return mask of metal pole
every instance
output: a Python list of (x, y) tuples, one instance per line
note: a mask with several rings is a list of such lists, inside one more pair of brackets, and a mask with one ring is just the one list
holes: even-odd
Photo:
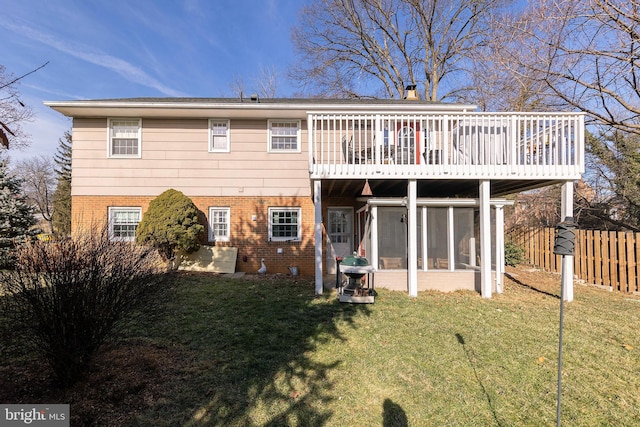
[[(562, 270), (560, 305), (559, 335), (558, 362), (557, 399), (557, 426), (560, 427), (561, 425), (561, 395), (562, 373), (562, 359), (563, 337), (563, 329), (564, 307), (564, 285), (563, 287), (564, 279), (564, 269)], [(564, 254), (562, 257), (564, 261)]]
[(559, 334), (558, 357), (558, 374), (557, 407), (557, 426), (560, 427), (561, 423), (561, 396), (562, 374), (562, 359), (563, 337), (564, 304), (565, 296), (565, 275), (573, 273), (566, 271), (565, 255), (573, 256), (575, 247), (575, 224), (572, 217), (566, 217), (564, 222), (557, 225), (556, 230), (556, 235), (553, 254), (562, 256), (561, 284), (560, 307)]

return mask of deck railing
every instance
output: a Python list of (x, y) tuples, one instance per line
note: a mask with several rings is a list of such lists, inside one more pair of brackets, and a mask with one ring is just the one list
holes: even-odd
[(417, 114), (342, 114), (310, 113), (308, 117), (309, 129), (309, 162), (311, 178), (382, 178), (415, 178), (484, 179), (578, 179), (584, 170), (584, 115), (572, 113), (481, 113)]

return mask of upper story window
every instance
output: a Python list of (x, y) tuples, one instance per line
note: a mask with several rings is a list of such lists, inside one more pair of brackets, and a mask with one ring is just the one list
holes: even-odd
[(268, 210), (269, 218), (269, 239), (273, 241), (301, 241), (301, 208), (297, 207), (275, 207)]
[(109, 119), (109, 139), (108, 143), (109, 157), (141, 157), (141, 119)]
[(229, 120), (222, 119), (209, 119), (209, 152), (230, 152), (230, 131)]
[(108, 212), (108, 218), (109, 236), (110, 240), (125, 241), (134, 241), (138, 224), (141, 220), (142, 214), (142, 209), (139, 207), (109, 207)]
[(218, 242), (230, 240), (230, 208), (218, 207), (209, 207), (209, 241)]
[(300, 121), (296, 120), (270, 120), (268, 124), (268, 144), (269, 142), (268, 151), (271, 152), (301, 152), (300, 141)]

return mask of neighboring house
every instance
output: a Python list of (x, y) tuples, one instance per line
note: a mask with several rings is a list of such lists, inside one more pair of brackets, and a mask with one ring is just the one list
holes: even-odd
[(336, 271), (336, 257), (356, 252), (368, 258), (376, 269), (375, 286), (406, 290), (414, 297), (420, 289), (476, 289), (486, 298), (502, 288), (504, 207), (509, 202), (502, 196), (554, 183), (563, 182), (564, 215), (571, 216), (573, 183), (584, 171), (584, 120), (582, 114), (556, 113), (478, 113), (473, 105), (445, 104), (413, 100), (253, 99), (147, 98), (46, 102), (53, 109), (73, 119), (72, 228), (76, 231), (98, 221), (108, 221), (113, 239), (133, 239), (137, 225), (151, 200), (170, 187), (183, 192), (195, 202), (207, 227), (206, 244), (238, 248), (236, 271), (257, 272), (263, 257), (269, 273), (289, 273), (288, 266), (296, 266), (303, 275), (316, 275), (316, 293), (322, 293), (324, 280)]

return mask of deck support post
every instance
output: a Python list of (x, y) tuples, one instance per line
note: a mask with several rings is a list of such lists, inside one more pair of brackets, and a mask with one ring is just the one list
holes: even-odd
[(479, 200), (480, 240), (480, 278), (481, 296), (484, 298), (491, 298), (492, 294), (491, 267), (491, 233), (490, 210), (490, 180), (481, 180), (479, 184)]
[(323, 262), (323, 253), (322, 249), (323, 245), (322, 218), (321, 180), (313, 180), (313, 195), (315, 218), (314, 234), (315, 248), (315, 294), (320, 296), (323, 292), (323, 270), (322, 266)]
[[(573, 281), (573, 271), (574, 255), (563, 255), (561, 261), (562, 283), (561, 284), (564, 296), (564, 301), (570, 302), (574, 300)], [(573, 181), (568, 181), (562, 184), (561, 207), (561, 221), (565, 221), (566, 217), (573, 217)]]
[(499, 295), (503, 293), (503, 286), (505, 267), (504, 237), (504, 212), (502, 204), (495, 204), (495, 219), (496, 223), (495, 232), (495, 248), (496, 270), (495, 274), (496, 291)]
[(368, 260), (374, 268), (374, 269), (379, 270), (378, 244), (378, 222), (377, 224), (378, 209), (377, 205), (370, 205), (370, 237), (371, 247), (370, 247)]
[(417, 297), (417, 241), (417, 182), (414, 178), (408, 181), (407, 223), (408, 235), (408, 262), (407, 266), (408, 270), (408, 291), (410, 297)]

